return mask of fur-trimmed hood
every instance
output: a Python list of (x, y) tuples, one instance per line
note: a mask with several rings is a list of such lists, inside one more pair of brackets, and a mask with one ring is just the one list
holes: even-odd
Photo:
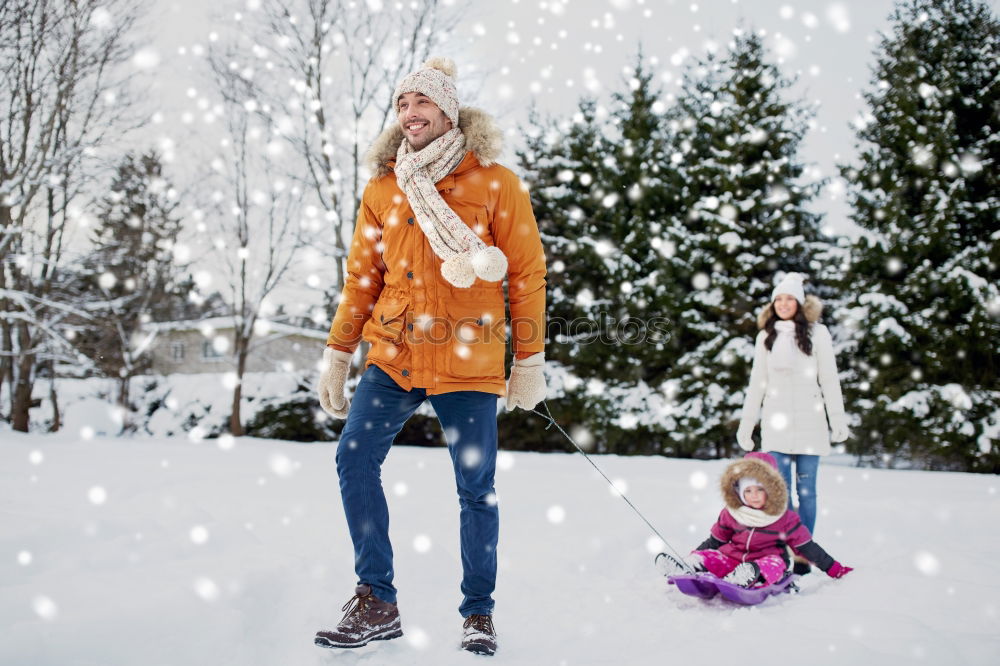
[[(810, 294), (805, 297), (805, 300), (801, 307), (808, 322), (813, 323), (817, 323), (820, 319), (823, 309), (823, 303), (817, 296)], [(759, 312), (757, 318), (758, 329), (763, 330), (772, 310), (773, 303), (769, 301)]]
[(767, 494), (767, 500), (762, 510), (766, 514), (780, 516), (787, 509), (788, 499), (788, 492), (784, 481), (779, 471), (759, 454), (753, 454), (730, 463), (724, 471), (720, 479), (720, 487), (726, 507), (737, 510), (744, 506), (740, 499), (737, 488), (738, 481), (744, 477), (752, 477), (760, 481)]
[[(471, 152), (481, 165), (485, 167), (493, 165), (501, 155), (503, 135), (492, 117), (484, 111), (473, 107), (462, 107), (459, 111), (459, 127), (465, 136), (467, 151)], [(365, 155), (365, 163), (371, 171), (373, 179), (378, 179), (389, 174), (392, 170), (400, 143), (404, 140), (403, 130), (394, 120), (391, 125), (382, 132)]]

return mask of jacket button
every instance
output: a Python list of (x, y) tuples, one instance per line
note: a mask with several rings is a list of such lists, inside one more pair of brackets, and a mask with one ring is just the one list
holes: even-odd
[(403, 369), (401, 374), (405, 377), (409, 375), (409, 371), (407, 369)]
[(407, 273), (407, 278), (409, 279), (413, 279), (413, 272), (411, 271)]
[(413, 225), (414, 223), (414, 219), (415, 218), (411, 217), (407, 219), (408, 224)]

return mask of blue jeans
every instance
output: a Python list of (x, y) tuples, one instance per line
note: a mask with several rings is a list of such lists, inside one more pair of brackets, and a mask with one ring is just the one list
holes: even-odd
[(814, 533), (817, 511), (816, 481), (820, 459), (818, 455), (791, 454), (769, 451), (768, 453), (774, 457), (788, 489), (789, 499), (789, 508), (794, 510), (792, 490), (792, 465), (795, 465), (795, 493), (797, 497), (798, 512), (803, 524), (810, 532)]
[(496, 394), (466, 390), (427, 397), (425, 389), (404, 390), (376, 365), (370, 365), (358, 384), (337, 450), (336, 459), (343, 504), (355, 553), (355, 568), (359, 583), (368, 583), (379, 600), (396, 603), (397, 591), (393, 584), (393, 553), (388, 534), (389, 514), (381, 480), (381, 467), (396, 435), (407, 420), (426, 399), (430, 400), (444, 431), (454, 468), (460, 507), (460, 536), (463, 577), (461, 588), (464, 598), (459, 610), (463, 616), (492, 613), (497, 564), (496, 552), (499, 528), (499, 518), (494, 485), (497, 444)]

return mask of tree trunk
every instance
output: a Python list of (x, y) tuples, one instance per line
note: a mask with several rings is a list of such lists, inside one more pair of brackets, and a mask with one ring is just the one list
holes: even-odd
[(248, 352), (248, 341), (237, 338), (237, 351), (236, 355), (237, 359), (237, 380), (233, 395), (233, 401), (230, 420), (230, 433), (235, 437), (239, 437), (245, 434), (241, 421), (241, 415), (240, 411), (242, 394), (242, 384)]
[(123, 433), (127, 431), (131, 425), (131, 421), (130, 417), (131, 413), (129, 397), (130, 390), (130, 376), (127, 375), (119, 377), (117, 403), (121, 411), (122, 421), (121, 432)]
[(58, 432), (61, 428), (61, 417), (56, 386), (55, 362), (51, 360), (49, 364), (50, 374), (50, 387), (49, 396), (53, 412), (53, 418), (49, 430), (51, 432)]
[(238, 437), (245, 435), (241, 423), (240, 406), (242, 395), (242, 379), (238, 377), (236, 385), (234, 389), (230, 421), (230, 431), (233, 436)]
[[(12, 325), (10, 321), (5, 318), (0, 323), (0, 371), (0, 398), (2, 398), (4, 385), (6, 385), (9, 392), (10, 416), (13, 412), (14, 379), (13, 372), (13, 344)], [(10, 207), (0, 205), (0, 228), (9, 229), (13, 227), (13, 221)], [(0, 265), (0, 289), (7, 288), (7, 277), (5, 268)], [(11, 302), (4, 298), (0, 298), (0, 312), (11, 312)], [(6, 259), (8, 252), (5, 245), (0, 255)]]
[[(0, 344), (3, 354), (0, 358), (0, 396), (3, 396), (3, 389), (6, 385), (9, 396), (8, 413), (4, 418), (7, 419), (13, 412), (14, 379), (13, 368), (13, 342), (12, 327), (9, 322), (4, 321), (0, 327), (0, 337), (2, 341)], [(0, 305), (6, 308), (8, 301), (0, 301)]]
[(33, 363), (33, 354), (26, 354), (19, 357), (17, 377), (13, 388), (11, 421), (13, 430), (27, 433), (29, 429), (29, 414), (31, 406), (31, 397), (33, 385), (32, 369)]

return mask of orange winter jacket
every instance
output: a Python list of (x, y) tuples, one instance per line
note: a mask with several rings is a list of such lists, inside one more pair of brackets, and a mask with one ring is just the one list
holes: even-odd
[[(470, 288), (454, 288), (440, 274), (442, 260), (434, 253), (392, 171), (397, 147), (404, 137), (395, 123), (381, 135), (368, 154), (374, 175), (365, 188), (349, 254), (347, 279), (326, 343), (342, 351), (353, 352), (362, 338), (371, 344), (365, 366), (376, 364), (405, 389), (422, 388), (430, 395), (471, 389), (505, 396), (505, 351), (508, 331), (502, 283), (477, 280)], [(511, 171), (493, 162), (499, 153), (501, 135), (487, 113), (464, 107), (459, 113), (468, 151), (462, 162), (436, 185), (444, 200), (487, 244), (499, 247), (508, 258), (508, 292), (514, 353), (521, 358), (544, 350), (545, 257), (527, 191)]]

